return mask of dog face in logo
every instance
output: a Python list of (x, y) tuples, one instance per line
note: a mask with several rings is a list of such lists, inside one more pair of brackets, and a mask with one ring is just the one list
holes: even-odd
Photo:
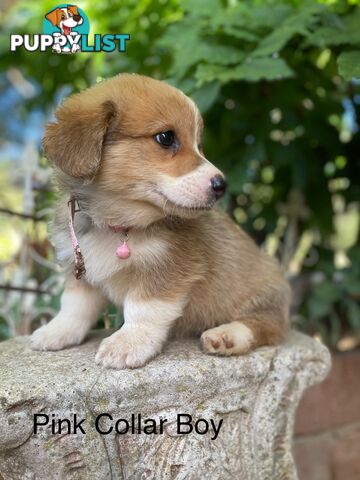
[(63, 35), (70, 35), (73, 28), (78, 26), (82, 24), (83, 20), (82, 16), (78, 13), (78, 7), (74, 5), (67, 5), (66, 7), (56, 8), (47, 14), (46, 14), (45, 18), (51, 22), (53, 26), (58, 27)]

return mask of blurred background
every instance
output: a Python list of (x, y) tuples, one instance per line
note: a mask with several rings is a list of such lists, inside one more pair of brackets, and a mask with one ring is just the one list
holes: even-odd
[[(28, 333), (51, 318), (58, 309), (63, 281), (47, 236), (47, 223), (52, 217), (52, 206), (56, 195), (51, 180), (51, 171), (40, 146), (44, 123), (52, 118), (54, 109), (65, 96), (120, 72), (137, 72), (165, 80), (182, 89), (197, 102), (205, 118), (204, 149), (208, 158), (226, 173), (230, 188), (222, 206), (265, 250), (279, 259), (293, 286), (292, 320), (296, 328), (311, 335), (331, 348), (334, 360), (333, 376), (318, 394), (316, 419), (310, 416), (314, 410), (311, 398), (307, 410), (300, 419), (300, 446), (304, 479), (360, 479), (360, 462), (349, 465), (356, 470), (345, 473), (342, 466), (337, 470), (334, 440), (323, 441), (317, 454), (315, 444), (303, 443), (306, 436), (351, 424), (360, 446), (360, 387), (354, 368), (359, 368), (360, 322), (359, 170), (360, 156), (359, 114), (360, 110), (360, 8), (358, 0), (252, 0), (114, 0), (80, 1), (76, 4), (84, 10), (90, 21), (91, 33), (131, 33), (126, 52), (63, 55), (9, 51), (9, 33), (41, 33), (44, 15), (57, 5), (45, 0), (32, 1), (0, 1), (0, 339)], [(121, 322), (121, 314), (111, 308), (98, 325), (115, 326)], [(322, 459), (327, 469), (311, 477), (309, 454)], [(346, 418), (337, 419), (339, 390), (348, 403)], [(319, 402), (326, 402), (325, 419), (320, 419)], [(342, 452), (349, 455), (347, 443)], [(353, 456), (360, 458), (360, 447)]]

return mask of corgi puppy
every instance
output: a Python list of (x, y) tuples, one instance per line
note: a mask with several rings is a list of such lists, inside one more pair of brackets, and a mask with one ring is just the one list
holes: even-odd
[[(169, 336), (197, 335), (204, 353), (224, 356), (245, 354), (260, 346), (277, 344), (284, 339), (288, 326), (290, 289), (276, 261), (261, 251), (255, 244), (214, 202), (223, 195), (226, 186), (223, 174), (205, 158), (202, 148), (202, 118), (194, 102), (179, 90), (163, 82), (135, 74), (121, 74), (67, 99), (56, 113), (56, 121), (47, 126), (43, 143), (45, 154), (55, 164), (57, 180), (63, 193), (56, 210), (52, 236), (58, 259), (65, 270), (66, 280), (59, 313), (50, 322), (32, 334), (32, 348), (39, 350), (57, 350), (81, 343), (109, 302), (124, 310), (124, 324), (120, 329), (101, 342), (95, 360), (102, 366), (116, 369), (141, 367), (158, 354)], [(72, 275), (75, 263), (77, 279)]]

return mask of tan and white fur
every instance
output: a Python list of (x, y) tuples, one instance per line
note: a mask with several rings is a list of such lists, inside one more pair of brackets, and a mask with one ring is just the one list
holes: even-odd
[[(199, 335), (203, 351), (208, 354), (229, 355), (244, 354), (260, 346), (277, 344), (283, 340), (287, 332), (290, 290), (277, 262), (261, 251), (255, 244), (224, 212), (214, 205), (216, 196), (210, 186), (210, 180), (223, 174), (205, 158), (201, 145), (203, 124), (200, 114), (194, 102), (178, 90), (165, 83), (139, 75), (121, 74), (66, 100), (56, 113), (56, 122), (48, 125), (43, 142), (45, 153), (56, 166), (57, 178), (64, 195), (59, 200), (53, 227), (53, 238), (58, 258), (66, 272), (66, 282), (59, 314), (48, 324), (35, 331), (32, 337), (32, 348), (42, 350), (57, 350), (81, 343), (107, 304), (111, 302), (124, 311), (124, 325), (102, 342), (96, 356), (96, 363), (111, 368), (141, 367), (160, 352), (169, 336)], [(75, 228), (86, 265), (86, 277), (80, 280), (73, 278), (73, 253), (68, 226), (67, 202), (71, 194), (78, 199), (82, 210), (75, 215)], [(115, 251), (121, 239), (108, 225), (129, 227), (129, 244), (132, 254), (127, 260), (116, 258)], [(156, 141), (156, 134), (173, 131), (177, 142), (170, 148), (165, 148)]]

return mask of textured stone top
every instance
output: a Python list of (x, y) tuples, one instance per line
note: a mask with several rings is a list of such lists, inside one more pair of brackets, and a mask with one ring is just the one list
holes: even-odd
[(213, 397), (219, 390), (248, 388), (252, 383), (261, 383), (275, 363), (279, 368), (278, 375), (282, 373), (281, 365), (294, 371), (307, 365), (315, 370), (311, 382), (321, 381), (329, 367), (329, 354), (327, 349), (319, 343), (299, 333), (293, 332), (282, 346), (261, 348), (251, 354), (239, 357), (220, 357), (205, 355), (200, 349), (198, 341), (194, 340), (178, 341), (168, 343), (163, 353), (144, 367), (132, 370), (110, 370), (97, 366), (93, 360), (100, 342), (110, 331), (91, 332), (88, 339), (83, 345), (56, 352), (38, 352), (30, 349), (28, 337), (19, 337), (13, 340), (0, 343), (0, 397), (3, 402), (12, 404), (31, 397), (55, 399), (60, 395), (70, 396), (73, 390), (87, 395), (91, 394), (93, 402), (100, 402), (103, 406), (116, 400), (116, 405), (130, 410), (145, 401), (149, 409), (153, 405), (156, 409), (162, 397), (177, 403), (191, 401), (198, 395), (203, 396), (205, 387), (207, 397)]
[[(100, 340), (111, 331), (93, 331), (84, 345), (57, 352), (40, 352), (30, 350), (28, 337), (20, 337), (0, 344), (0, 460), (4, 461), (0, 474), (6, 479), (62, 479), (79, 467), (76, 475), (68, 478), (185, 479), (218, 479), (233, 478), (271, 480), (275, 478), (296, 478), (291, 452), (291, 440), (295, 410), (304, 389), (324, 378), (329, 368), (330, 358), (328, 350), (318, 342), (299, 333), (292, 332), (285, 343), (276, 347), (265, 347), (242, 357), (217, 357), (205, 355), (200, 349), (198, 340), (190, 340), (169, 342), (163, 353), (143, 368), (131, 370), (108, 370), (96, 365), (94, 359)], [(88, 423), (106, 411), (115, 418), (129, 418), (133, 413), (155, 419), (167, 418), (165, 435), (129, 435), (100, 435), (86, 426), (86, 435), (67, 435), (72, 439), (58, 441), (60, 437), (47, 429), (34, 436), (33, 421), (34, 413), (41, 412), (67, 417), (76, 413)], [(195, 418), (223, 419), (223, 427), (216, 441), (205, 435), (181, 436), (175, 429), (177, 415), (182, 412), (191, 415)], [(228, 462), (228, 472), (225, 476), (222, 464)], [(199, 463), (204, 456), (208, 459), (202, 467)], [(71, 460), (74, 455), (79, 455), (80, 460)], [(159, 454), (163, 463), (159, 466)]]

